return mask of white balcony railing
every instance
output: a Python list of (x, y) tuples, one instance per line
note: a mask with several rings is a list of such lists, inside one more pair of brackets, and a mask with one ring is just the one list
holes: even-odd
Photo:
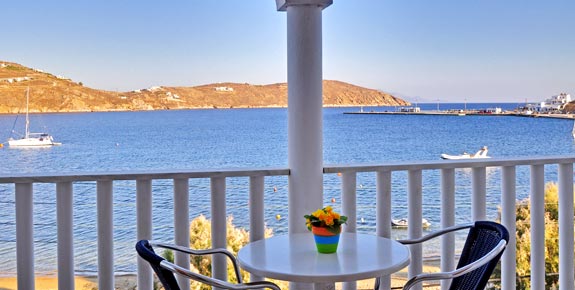
[[(413, 162), (360, 165), (338, 165), (323, 167), (327, 180), (341, 172), (341, 199), (342, 213), (350, 218), (345, 230), (352, 233), (358, 230), (358, 215), (365, 209), (357, 204), (358, 174), (375, 173), (375, 233), (388, 238), (392, 236), (391, 221), (393, 208), (400, 205), (396, 200), (392, 203), (398, 183), (406, 185), (407, 199), (407, 213), (409, 221), (408, 238), (421, 237), (423, 230), (424, 193), (423, 174), (431, 174), (437, 176), (435, 187), (440, 193), (441, 228), (456, 224), (456, 210), (459, 206), (456, 199), (457, 169), (463, 169), (471, 172), (471, 212), (468, 220), (488, 219), (488, 210), (494, 207), (487, 200), (487, 170), (493, 168), (500, 169), (501, 177), (495, 182), (499, 196), (502, 222), (511, 233), (515, 232), (515, 209), (517, 197), (517, 170), (530, 172), (528, 189), (531, 206), (531, 289), (545, 289), (544, 189), (546, 169), (555, 170), (559, 189), (559, 284), (562, 289), (574, 289), (574, 270), (573, 165), (575, 157), (570, 156), (505, 159), (491, 159), (459, 161)], [(264, 185), (268, 177), (289, 175), (289, 170), (284, 168), (264, 168), (259, 169), (204, 171), (132, 172), (93, 174), (33, 175), (0, 175), (0, 183), (14, 184), (15, 192), (16, 256), (18, 285), (20, 289), (34, 289), (35, 268), (34, 263), (34, 221), (33, 206), (34, 184), (45, 183), (56, 184), (57, 240), (57, 261), (59, 289), (74, 289), (74, 201), (73, 183), (91, 181), (96, 183), (98, 281), (100, 289), (114, 289), (114, 231), (113, 214), (115, 205), (113, 201), (114, 181), (131, 180), (136, 182), (136, 221), (137, 233), (133, 240), (152, 238), (152, 180), (172, 180), (174, 207), (174, 241), (178, 244), (189, 245), (189, 184), (191, 179), (209, 179), (211, 196), (212, 242), (214, 247), (226, 247), (226, 179), (234, 177), (245, 178), (245, 184), (249, 184), (249, 216), (250, 240), (258, 240), (264, 237)], [(515, 289), (515, 235), (511, 234), (510, 243), (502, 259), (502, 289)], [(446, 271), (455, 267), (455, 236), (449, 235), (441, 239), (441, 268)], [(145, 264), (138, 260), (138, 289), (152, 289), (152, 272)], [(421, 272), (423, 267), (423, 255), (421, 246), (411, 246), (412, 262), (409, 267), (410, 275)], [(226, 277), (225, 260), (214, 259), (212, 269), (215, 277)], [(175, 262), (183, 267), (189, 268), (188, 257), (176, 255)], [(355, 283), (348, 283), (344, 288), (355, 288)], [(190, 282), (182, 279), (183, 289)], [(389, 286), (390, 280), (388, 276), (383, 286)]]

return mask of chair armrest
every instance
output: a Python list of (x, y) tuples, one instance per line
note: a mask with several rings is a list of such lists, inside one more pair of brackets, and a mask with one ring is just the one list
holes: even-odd
[(397, 240), (397, 242), (407, 245), (414, 244), (418, 244), (434, 238), (450, 232), (456, 231), (464, 229), (470, 228), (475, 225), (473, 224), (475, 223), (472, 223), (468, 224), (458, 225), (454, 226), (445, 228), (431, 233), (422, 237), (415, 239), (411, 239)]
[(413, 277), (404, 285), (403, 290), (409, 289), (416, 284), (424, 281), (431, 280), (435, 280), (450, 279), (458, 277), (473, 271), (481, 267), (499, 255), (505, 248), (507, 244), (506, 240), (502, 240), (489, 252), (485, 255), (479, 259), (467, 265), (455, 270), (448, 272), (444, 272), (424, 274), (420, 274)]
[[(242, 283), (242, 280), (239, 266), (235, 257), (232, 253), (225, 249), (221, 248), (206, 249), (200, 250), (191, 249), (186, 247), (170, 244), (152, 241), (149, 241), (150, 245), (172, 250), (185, 253), (192, 255), (202, 255), (221, 254), (225, 255), (231, 260), (238, 283)], [(181, 274), (188, 275), (183, 273)], [(184, 270), (184, 268), (180, 268)]]
[(160, 264), (162, 267), (200, 282), (211, 286), (226, 289), (240, 290), (255, 289), (263, 289), (282, 290), (279, 286), (274, 283), (267, 281), (261, 281), (245, 283), (234, 284), (203, 275), (193, 272), (165, 260), (163, 260)]

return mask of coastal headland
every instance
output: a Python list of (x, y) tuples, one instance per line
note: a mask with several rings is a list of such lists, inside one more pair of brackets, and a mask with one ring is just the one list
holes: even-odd
[[(26, 103), (25, 92), (30, 87), (30, 113), (121, 111), (169, 110), (188, 109), (225, 108), (262, 108), (287, 107), (287, 83), (282, 83), (263, 85), (258, 85), (243, 83), (219, 83), (188, 87), (171, 87), (159, 85), (126, 92), (118, 92), (102, 90), (87, 87), (80, 81), (72, 80), (66, 77), (52, 74), (39, 69), (27, 67), (19, 64), (0, 60), (0, 114), (12, 114), (24, 111)], [(365, 88), (336, 80), (323, 80), (323, 94), (324, 106), (329, 107), (358, 106), (405, 106), (411, 103), (379, 90)]]

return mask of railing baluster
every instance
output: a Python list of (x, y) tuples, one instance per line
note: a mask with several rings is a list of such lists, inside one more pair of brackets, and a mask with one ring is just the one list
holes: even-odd
[(507, 247), (503, 254), (501, 264), (501, 285), (502, 289), (516, 289), (516, 279), (515, 275), (516, 271), (516, 240), (515, 236), (516, 228), (516, 166), (504, 166), (502, 169), (502, 194), (501, 192), (502, 223), (507, 229), (511, 233), (509, 237), (509, 242)]
[[(455, 170), (451, 168), (449, 169), (441, 169), (441, 227), (444, 228), (455, 225)], [(446, 272), (451, 271), (455, 269), (455, 233), (449, 233), (441, 236), (441, 271)], [(451, 281), (449, 280), (441, 280), (441, 289), (445, 290), (449, 288)]]
[[(341, 198), (342, 202), (342, 214), (348, 217), (347, 225), (343, 227), (345, 232), (352, 233), (356, 233), (357, 223), (357, 195), (356, 191), (357, 183), (357, 176), (356, 172), (342, 172), (342, 194)], [(342, 284), (344, 290), (352, 290), (357, 288), (357, 282), (346, 282)]]
[(74, 290), (75, 288), (74, 281), (74, 257), (73, 234), (73, 186), (71, 182), (57, 182), (56, 187), (57, 226), (58, 238), (57, 250), (58, 252), (58, 289), (67, 289)]
[[(173, 180), (174, 186), (174, 236), (175, 244), (186, 247), (190, 247), (190, 228), (189, 205), (189, 178), (177, 178)], [(189, 270), (190, 268), (190, 258), (188, 254), (179, 252), (175, 252), (174, 259), (174, 263), (179, 266)], [(190, 289), (190, 279), (179, 274), (176, 278), (181, 289)]]
[[(136, 204), (137, 226), (137, 240), (147, 239), (148, 240), (152, 239), (152, 182), (148, 179), (140, 179), (136, 181)], [(139, 257), (138, 256), (137, 263), (138, 272), (137, 279), (137, 285), (138, 289), (147, 290), (153, 290), (153, 282), (152, 269), (146, 261)]]
[(99, 180), (97, 183), (97, 197), (98, 233), (98, 288), (101, 290), (114, 290), (114, 275), (113, 226), (113, 181), (109, 180)]
[(34, 272), (34, 252), (33, 229), (33, 183), (15, 183), (15, 190), (16, 222), (16, 243), (17, 265), (17, 281), (19, 289), (35, 289)]
[(486, 219), (486, 167), (478, 167), (472, 169), (472, 185), (473, 189), (472, 196), (472, 217), (473, 221), (482, 220)]
[[(211, 224), (212, 238), (212, 248), (226, 248), (227, 245), (226, 238), (226, 181), (225, 177), (211, 177), (211, 204), (212, 220)], [(227, 261), (225, 256), (221, 255), (213, 255), (212, 262), (212, 277), (223, 280), (227, 280)]]
[(342, 214), (348, 217), (347, 225), (344, 228), (345, 232), (354, 233), (356, 232), (357, 223), (356, 198), (356, 187), (357, 183), (356, 178), (356, 172), (343, 172), (342, 175), (342, 194), (341, 198), (342, 202)]
[[(391, 238), (391, 171), (377, 171), (376, 175), (376, 235), (387, 238)], [(391, 279), (390, 275), (380, 277), (380, 289), (391, 289)]]
[[(408, 173), (408, 238), (411, 239), (422, 237), (422, 170), (409, 170)], [(422, 273), (423, 268), (422, 257), (422, 244), (410, 245), (411, 261), (408, 269), (408, 273), (410, 278), (418, 274)], [(414, 289), (421, 290), (422, 288), (421, 284), (414, 287)]]
[[(249, 233), (251, 242), (263, 239), (265, 238), (265, 227), (264, 204), (264, 176), (251, 176), (250, 179), (249, 206), (250, 227), (250, 231)], [(250, 281), (263, 281), (264, 277), (259, 276), (250, 274)]]
[(531, 277), (531, 289), (545, 289), (545, 203), (545, 192), (544, 169), (544, 165), (531, 165), (530, 196), (531, 210), (530, 214), (531, 234), (531, 251), (530, 255)]
[(567, 163), (565, 164), (559, 164), (558, 176), (559, 178), (559, 260), (559, 285), (560, 289), (575, 289), (574, 277), (575, 273), (574, 268), (574, 243), (573, 239), (574, 235), (574, 208), (573, 185), (573, 163)]

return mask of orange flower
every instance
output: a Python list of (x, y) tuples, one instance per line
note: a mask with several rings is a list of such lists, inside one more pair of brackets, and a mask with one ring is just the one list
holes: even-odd
[(326, 207), (319, 209), (315, 211), (310, 215), (305, 215), (304, 218), (306, 218), (306, 226), (310, 231), (314, 227), (325, 227), (330, 231), (339, 233), (341, 229), (341, 225), (346, 223), (347, 219), (347, 216), (342, 216), (338, 213), (334, 212), (332, 206), (326, 206)]

